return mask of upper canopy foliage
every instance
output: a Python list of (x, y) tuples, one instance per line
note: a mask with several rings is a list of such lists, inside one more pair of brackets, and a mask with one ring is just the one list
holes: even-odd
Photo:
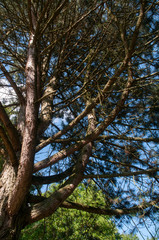
[[(107, 206), (92, 210), (102, 214), (119, 215), (134, 213), (139, 215), (152, 217), (157, 208), (159, 199), (157, 186), (158, 182), (158, 144), (159, 140), (158, 133), (159, 128), (158, 117), (159, 106), (158, 101), (158, 57), (159, 21), (158, 17), (159, 9), (158, 1), (154, 0), (115, 1), (91, 0), (93, 1), (80, 0), (74, 1), (70, 0), (56, 1), (49, 0), (25, 1), (0, 0), (0, 48), (1, 52), (0, 59), (1, 78), (6, 80), (7, 84), (14, 89), (17, 97), (10, 103), (0, 105), (1, 114), (0, 118), (1, 128), (6, 131), (13, 149), (11, 150), (4, 135), (0, 133), (5, 146), (10, 158), (15, 160), (12, 152), (21, 151), (18, 144), (13, 141), (10, 131), (14, 130), (17, 134), (15, 138), (24, 139), (24, 131), (27, 121), (26, 106), (29, 106), (29, 87), (27, 75), (31, 67), (27, 68), (30, 54), (33, 48), (34, 75), (35, 85), (34, 93), (35, 97), (34, 105), (36, 109), (36, 147), (34, 151), (34, 175), (31, 183), (36, 186), (54, 182), (63, 183), (59, 189), (60, 193), (70, 184), (76, 175), (81, 177), (80, 181), (90, 178), (94, 180), (98, 186), (105, 194)], [(12, 123), (12, 130), (7, 125), (4, 110), (6, 113), (9, 106), (9, 117), (17, 111), (16, 117)], [(77, 204), (65, 205), (69, 207), (89, 211), (88, 205), (81, 207)], [(31, 204), (30, 211), (42, 207), (42, 201), (37, 205)], [(38, 219), (43, 218), (43, 213), (38, 215)], [(48, 155), (45, 159), (44, 151), (48, 151)], [(45, 199), (46, 203), (51, 205), (50, 200)], [(52, 197), (57, 198), (56, 191)], [(34, 217), (29, 221), (35, 221)]]

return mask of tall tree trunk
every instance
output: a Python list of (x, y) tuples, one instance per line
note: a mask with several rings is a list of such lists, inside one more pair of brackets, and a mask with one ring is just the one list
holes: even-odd
[[(27, 99), (26, 103), (24, 120), (25, 122), (21, 151), (15, 149), (14, 147), (15, 159), (18, 161), (13, 161), (11, 153), (9, 157), (5, 163), (0, 179), (1, 183), (0, 190), (0, 239), (12, 239), (19, 239), (19, 235), (21, 230), (24, 226), (24, 216), (23, 216), (25, 204), (25, 200), (29, 190), (31, 183), (33, 168), (35, 148), (37, 129), (36, 125), (38, 116), (37, 114), (36, 93), (37, 95), (36, 84), (36, 75), (35, 52), (35, 48), (33, 34), (31, 34), (30, 39), (28, 51), (28, 57), (26, 65), (26, 89)], [(15, 140), (11, 138), (8, 133), (12, 147)], [(4, 119), (1, 117), (2, 121)], [(6, 125), (7, 132), (8, 130)]]
[(13, 216), (9, 214), (8, 209), (8, 199), (10, 194), (11, 194), (16, 178), (16, 168), (11, 166), (10, 164), (6, 164), (3, 171), (1, 176), (0, 191), (0, 238), (1, 240), (5, 239), (6, 240), (19, 239), (19, 235), (24, 224), (23, 223), (23, 216), (22, 212), (24, 212), (20, 209), (19, 213)]

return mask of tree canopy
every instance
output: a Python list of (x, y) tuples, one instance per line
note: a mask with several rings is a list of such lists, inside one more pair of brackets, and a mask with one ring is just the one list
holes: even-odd
[[(18, 239), (21, 229), (30, 224), (53, 214), (59, 208), (74, 209), (103, 215), (116, 216), (116, 218), (136, 216), (140, 223), (144, 223), (147, 216), (153, 222), (157, 212), (159, 199), (158, 194), (158, 156), (159, 152), (158, 145), (159, 139), (158, 134), (159, 126), (158, 122), (159, 100), (158, 72), (159, 4), (157, 0), (112, 1), (94, 0), (64, 0), (60, 1), (46, 0), (26, 0), (22, 1), (0, 0), (0, 82), (2, 92), (5, 86), (14, 91), (15, 97), (10, 101), (0, 101), (0, 143), (2, 147), (0, 151), (0, 235), (1, 239)], [(69, 201), (68, 198), (81, 182), (85, 182), (92, 178), (105, 197), (105, 203), (101, 206), (96, 206)], [(40, 192), (45, 190), (44, 185), (52, 183), (57, 183), (59, 187), (50, 196), (42, 197)]]

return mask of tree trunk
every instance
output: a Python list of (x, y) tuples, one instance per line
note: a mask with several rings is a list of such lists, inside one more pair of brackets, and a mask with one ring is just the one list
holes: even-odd
[[(7, 120), (11, 126), (11, 130), (9, 129), (7, 124), (5, 124), (6, 120), (6, 114), (2, 106), (0, 106), (1, 114), (2, 115), (1, 119), (7, 130), (11, 143), (14, 147), (14, 156), (12, 157), (13, 153), (9, 155), (8, 162), (6, 161), (1, 175), (0, 182), (0, 235), (0, 239), (19, 239), (19, 235), (21, 230), (24, 226), (24, 211), (23, 211), (26, 206), (25, 200), (29, 190), (31, 183), (33, 168), (35, 151), (35, 147), (37, 132), (38, 106), (36, 102), (37, 98), (36, 75), (35, 52), (34, 34), (31, 34), (30, 37), (28, 53), (28, 57), (25, 70), (26, 76), (26, 91), (27, 99), (25, 109), (25, 115), (22, 107), (22, 115), (24, 115), (24, 119), (21, 120), (24, 124), (24, 129), (25, 130), (21, 129), (23, 138), (22, 145), (18, 142), (17, 146), (21, 147), (20, 153), (16, 147), (15, 142), (16, 136), (13, 131), (14, 128), (9, 119), (7, 117)], [(16, 155), (17, 162), (12, 159)]]
[(8, 211), (8, 199), (12, 191), (16, 178), (16, 169), (10, 165), (8, 164), (6, 164), (2, 173), (0, 181), (0, 239), (3, 240), (8, 240), (19, 239), (20, 232), (24, 225), (23, 211), (20, 209), (18, 214), (14, 216), (10, 215)]
[(1, 226), (0, 231), (0, 239), (3, 240), (18, 240), (21, 232), (21, 228), (22, 229), (24, 225), (23, 223), (23, 219), (21, 215), (22, 214), (15, 216), (8, 216), (7, 213), (4, 217), (3, 225)]

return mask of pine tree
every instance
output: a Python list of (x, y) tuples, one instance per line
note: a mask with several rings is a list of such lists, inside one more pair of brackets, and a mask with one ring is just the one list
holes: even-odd
[[(46, 0), (26, 0), (22, 1), (0, 0), (0, 22), (1, 28), (0, 47), (1, 51), (0, 60), (1, 88), (3, 92), (4, 79), (14, 91), (16, 96), (10, 103), (0, 103), (0, 133), (2, 148), (0, 159), (2, 163), (0, 183), (0, 239), (18, 239), (21, 229), (30, 224), (51, 215), (60, 207), (68, 208), (117, 217), (127, 216), (148, 217), (153, 218), (158, 206), (158, 141), (158, 41), (159, 37), (158, 26), (158, 2), (143, 0), (127, 1), (79, 0), (75, 1), (69, 0), (58, 1)], [(92, 178), (105, 195), (106, 203), (103, 207), (91, 207), (73, 202), (67, 202), (68, 198), (81, 182), (85, 181)], [(60, 187), (46, 198), (40, 196), (40, 192), (44, 190), (43, 184), (58, 183)]]

